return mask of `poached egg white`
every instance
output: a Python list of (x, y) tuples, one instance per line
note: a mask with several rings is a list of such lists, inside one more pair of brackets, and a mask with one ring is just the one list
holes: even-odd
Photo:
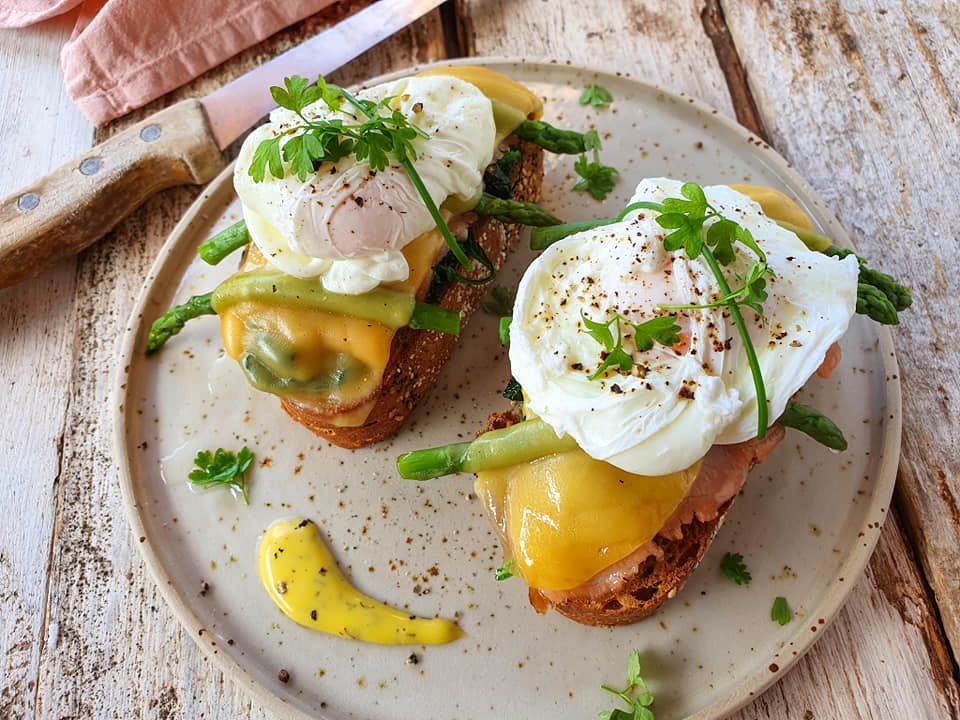
[[(283, 272), (302, 278), (319, 277), (327, 291), (349, 294), (365, 293), (383, 282), (403, 281), (410, 271), (400, 249), (436, 225), (404, 169), (395, 163), (378, 172), (352, 155), (334, 163), (325, 163), (303, 182), (293, 174), (278, 180), (268, 173), (262, 182), (255, 183), (248, 172), (256, 148), (262, 140), (278, 136), (303, 122), (294, 112), (279, 107), (270, 114), (270, 121), (252, 132), (244, 142), (235, 167), (234, 184), (252, 240), (271, 264)], [(493, 157), (495, 126), (491, 102), (476, 86), (452, 76), (407, 77), (362, 90), (356, 96), (377, 102), (392, 97), (390, 105), (430, 137), (414, 139), (415, 165), (432, 199), (439, 206), (450, 197), (470, 206), (482, 193), (482, 173)], [(304, 109), (304, 116), (312, 120), (342, 119), (346, 125), (363, 121), (348, 114), (351, 108), (346, 103), (336, 112), (319, 101)]]
[[(654, 476), (683, 470), (704, 456), (711, 445), (740, 442), (757, 436), (756, 391), (740, 338), (726, 308), (669, 311), (658, 306), (710, 303), (721, 296), (716, 282), (703, 257), (691, 261), (683, 251), (672, 253), (662, 248), (666, 231), (655, 222), (656, 210), (637, 210), (620, 222), (572, 235), (550, 246), (526, 271), (520, 283), (512, 319), (509, 355), (513, 373), (527, 395), (526, 407), (561, 435), (570, 435), (587, 454), (635, 474)], [(751, 231), (775, 275), (768, 279), (763, 319), (746, 307), (742, 308), (764, 379), (771, 423), (782, 414), (789, 399), (819, 367), (830, 345), (843, 335), (855, 310), (859, 267), (853, 256), (841, 260), (809, 250), (800, 239), (765, 216), (756, 202), (726, 186), (704, 187), (707, 199), (721, 214)], [(657, 344), (647, 352), (638, 351), (632, 340), (633, 330), (624, 324), (624, 347), (636, 362), (629, 374), (610, 373), (590, 381), (602, 361), (602, 346), (585, 332), (581, 314), (601, 323), (620, 313), (636, 324), (665, 313), (675, 315), (682, 330), (680, 342), (670, 348)], [(656, 177), (639, 183), (631, 202), (681, 197), (681, 181)], [(732, 288), (737, 286), (736, 274), (745, 275), (754, 255), (738, 245), (736, 262), (725, 270)]]

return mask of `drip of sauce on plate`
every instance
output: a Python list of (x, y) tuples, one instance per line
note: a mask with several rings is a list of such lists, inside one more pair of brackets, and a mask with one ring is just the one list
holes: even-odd
[(463, 633), (454, 622), (441, 618), (430, 619), (420, 618), (370, 598), (353, 587), (340, 569), (315, 524), (306, 519), (276, 521), (265, 532), (259, 548), (260, 575), (264, 586), (274, 603), (294, 622), (311, 629), (359, 641), (391, 645), (428, 644), (444, 644), (459, 638)]

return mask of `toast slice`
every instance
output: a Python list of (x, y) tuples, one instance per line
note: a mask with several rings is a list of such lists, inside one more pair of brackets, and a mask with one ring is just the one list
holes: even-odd
[[(338, 446), (353, 449), (381, 441), (394, 434), (434, 384), (442, 368), (452, 355), (459, 338), (452, 335), (403, 327), (393, 337), (389, 358), (380, 387), (374, 392), (373, 404), (365, 421), (359, 426), (339, 426), (331, 424), (330, 417), (305, 406), (282, 399), (283, 409), (294, 419), (319, 436)], [(521, 161), (513, 168), (514, 200), (537, 202), (541, 193), (543, 173), (543, 149), (527, 141), (507, 141), (521, 151)], [(503, 223), (488, 217), (475, 220), (471, 225), (474, 239), (479, 243), (496, 269), (500, 270), (509, 252), (519, 239), (521, 226)], [(461, 312), (462, 328), (479, 306), (489, 287), (452, 283), (440, 294), (437, 305)]]
[[(760, 463), (776, 448), (785, 435), (784, 428), (776, 424), (769, 428), (766, 438), (761, 441), (755, 439), (734, 445), (714, 446), (705, 458), (699, 474), (682, 502), (654, 538), (623, 559), (606, 568), (582, 585), (566, 590), (541, 590), (531, 587), (529, 593), (531, 605), (539, 612), (546, 612), (550, 607), (572, 620), (589, 626), (614, 626), (634, 623), (654, 613), (661, 605), (680, 591), (705, 554), (744, 483), (751, 468)], [(512, 425), (520, 419), (514, 411), (491, 414), (484, 432)]]

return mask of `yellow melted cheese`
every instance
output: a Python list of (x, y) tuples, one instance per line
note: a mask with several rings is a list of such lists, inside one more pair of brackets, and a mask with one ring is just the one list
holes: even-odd
[[(347, 427), (360, 426), (365, 421), (374, 403), (368, 402), (347, 412), (341, 412), (339, 408), (350, 406), (370, 394), (380, 385), (389, 357), (395, 330), (369, 320), (260, 301), (245, 301), (231, 306), (220, 315), (222, 337), (227, 354), (239, 361), (250, 348), (258, 334), (265, 333), (282, 339), (293, 349), (295, 357), (291, 378), (305, 382), (328, 370), (339, 353), (347, 353), (364, 365), (364, 371), (353, 375), (350, 381), (342, 387), (319, 396), (315, 393), (286, 393), (285, 398), (315, 407), (319, 404), (328, 407), (331, 424)], [(438, 230), (433, 230), (419, 237), (402, 250), (411, 269), (407, 281), (390, 284), (389, 288), (422, 295), (433, 266), (446, 246)], [(249, 270), (265, 265), (265, 260), (256, 247), (251, 245), (242, 269)]]
[(449, 643), (463, 635), (456, 623), (442, 618), (423, 619), (370, 598), (353, 587), (341, 571), (314, 523), (308, 520), (286, 520), (276, 522), (267, 529), (260, 544), (259, 563), (261, 579), (268, 594), (285, 615), (302, 626), (325, 633), (364, 642), (393, 645), (424, 645)]
[(814, 231), (815, 227), (810, 217), (800, 207), (795, 200), (778, 190), (769, 187), (745, 184), (729, 184), (730, 188), (749, 197), (760, 205), (763, 212), (771, 219), (785, 221), (807, 230)]
[(475, 489), (498, 528), (524, 579), (533, 587), (543, 589), (566, 589), (578, 586), (605, 568), (624, 558), (654, 537), (683, 499), (699, 471), (699, 463), (681, 472), (659, 477), (634, 476), (578, 450), (547, 456), (534, 461), (502, 469), (478, 473)]

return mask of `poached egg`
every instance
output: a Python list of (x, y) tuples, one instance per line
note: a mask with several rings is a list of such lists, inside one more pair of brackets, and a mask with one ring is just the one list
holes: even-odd
[[(526, 271), (520, 283), (512, 319), (509, 355), (514, 376), (525, 390), (527, 410), (545, 421), (561, 436), (569, 434), (588, 455), (637, 475), (658, 476), (680, 471), (701, 459), (712, 445), (741, 442), (757, 436), (756, 392), (743, 346), (726, 306), (691, 310), (663, 309), (662, 305), (706, 304), (722, 296), (704, 257), (690, 260), (683, 251), (669, 252), (662, 247), (666, 231), (656, 223), (657, 211), (642, 209), (631, 212), (622, 221), (569, 236), (549, 247)], [(853, 255), (842, 260), (809, 250), (797, 236), (765, 216), (757, 202), (725, 185), (704, 187), (707, 200), (725, 217), (750, 230), (775, 276), (768, 278), (763, 318), (747, 307), (741, 307), (764, 378), (771, 424), (782, 414), (789, 399), (819, 367), (829, 347), (843, 335), (855, 311), (859, 268)], [(642, 353), (633, 342), (633, 329), (622, 323), (625, 350), (632, 355), (635, 365), (627, 375), (613, 371), (590, 381), (602, 362), (602, 346), (586, 333), (581, 313), (592, 321), (606, 322), (619, 313), (637, 325), (658, 315), (672, 314), (682, 329), (680, 342), (670, 347), (657, 344)], [(642, 180), (630, 202), (662, 200), (681, 196), (682, 181), (664, 178)], [(755, 256), (738, 245), (736, 263), (724, 269), (731, 287), (738, 287), (737, 275), (744, 275)]]
[[(362, 294), (385, 282), (404, 281), (410, 273), (401, 248), (436, 226), (430, 213), (404, 169), (395, 163), (378, 172), (352, 155), (333, 163), (324, 163), (304, 181), (289, 173), (280, 180), (269, 174), (258, 184), (248, 174), (255, 150), (262, 140), (280, 136), (303, 122), (294, 112), (280, 107), (271, 113), (269, 122), (255, 129), (243, 143), (235, 168), (234, 183), (251, 237), (270, 264), (283, 272), (301, 278), (318, 278), (328, 291), (346, 294)], [(437, 207), (449, 199), (469, 208), (482, 194), (482, 173), (493, 157), (496, 129), (491, 101), (474, 85), (451, 75), (411, 76), (357, 92), (357, 97), (377, 102), (391, 97), (390, 106), (430, 136), (412, 141), (417, 155), (414, 164)], [(348, 104), (333, 112), (320, 100), (303, 110), (309, 120), (341, 120), (346, 124), (356, 124), (364, 119), (354, 117)]]

